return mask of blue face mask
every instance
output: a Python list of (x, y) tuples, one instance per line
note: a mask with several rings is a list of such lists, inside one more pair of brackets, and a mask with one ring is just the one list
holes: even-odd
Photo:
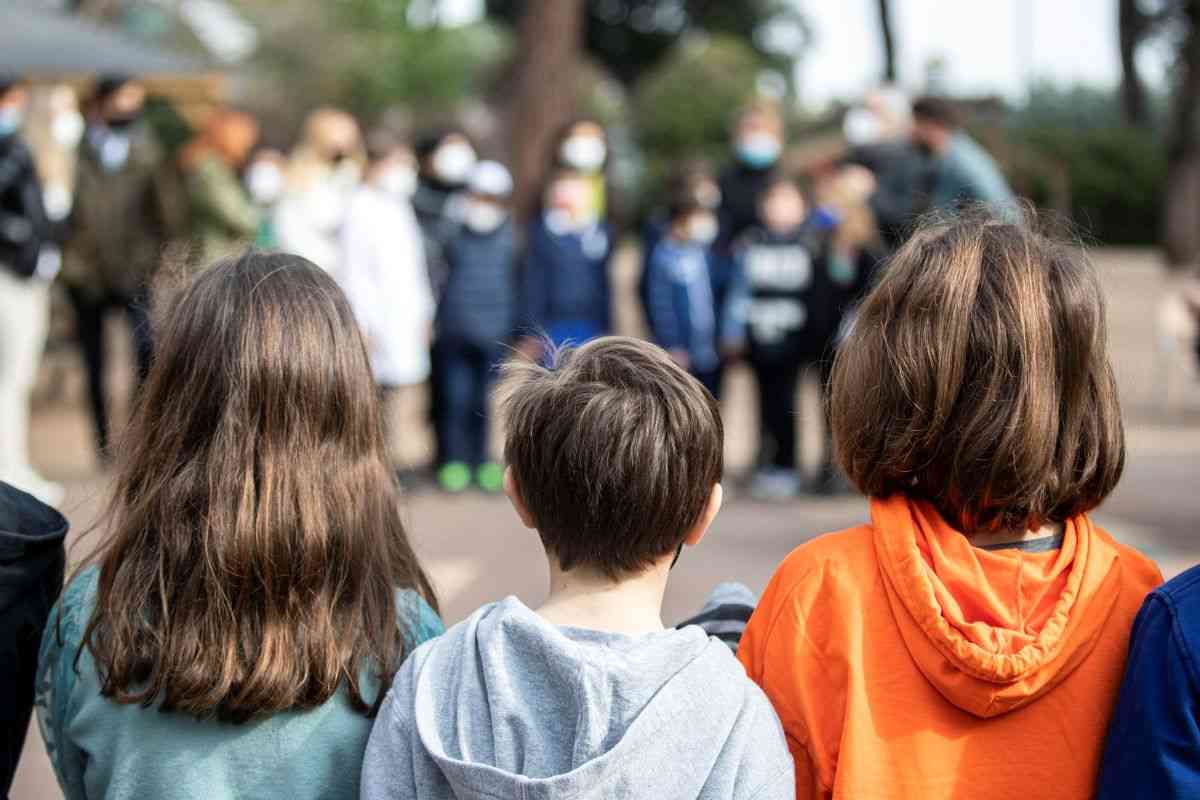
[(745, 165), (754, 169), (761, 169), (771, 166), (778, 160), (781, 150), (781, 144), (772, 136), (765, 134), (751, 134), (739, 140), (736, 146), (736, 153), (739, 160)]
[(16, 106), (9, 105), (0, 107), (0, 138), (6, 138), (16, 133), (20, 128), (24, 120), (24, 113), (22, 109)]

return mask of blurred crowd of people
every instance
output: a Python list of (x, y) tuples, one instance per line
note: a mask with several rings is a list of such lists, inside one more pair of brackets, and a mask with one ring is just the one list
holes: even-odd
[[(547, 155), (548, 173), (536, 211), (526, 221), (513, 213), (514, 178), (502, 163), (482, 158), (465, 129), (444, 128), (409, 137), (385, 128), (365, 133), (351, 115), (329, 107), (310, 113), (290, 153), (265, 146), (253, 116), (227, 108), (208, 114), (191, 140), (171, 156), (144, 120), (147, 90), (135, 77), (99, 78), (81, 108), (69, 90), (51, 94), (43, 121), (50, 142), (74, 155), (72, 177), (34, 157), (23, 135), (31, 92), (17, 79), (0, 84), (0, 477), (54, 502), (61, 490), (32, 470), (27, 455), (28, 403), (47, 329), (50, 281), (61, 280), (74, 310), (76, 339), (83, 355), (97, 450), (106, 459), (110, 443), (103, 323), (110, 312), (122, 311), (131, 331), (140, 376), (145, 377), (152, 355), (151, 290), (162, 264), (200, 265), (240, 253), (249, 245), (297, 253), (329, 272), (346, 291), (367, 341), (380, 393), (407, 408), (420, 405), (402, 400), (428, 383), (437, 483), (446, 491), (501, 490), (502, 472), (489, 453), (489, 386), (509, 346), (540, 358), (565, 342), (583, 342), (613, 331), (611, 264), (619, 233), (613, 221), (608, 133), (596, 119), (578, 118), (561, 129)], [(782, 109), (764, 100), (748, 103), (732, 126), (730, 163), (719, 169), (700, 159), (679, 164), (668, 181), (663, 202), (641, 222), (642, 268), (639, 292), (650, 334), (719, 399), (726, 367), (744, 359), (759, 386), (760, 454), (751, 490), (764, 499), (842, 490), (826, 434), (818, 473), (805, 482), (798, 471), (796, 386), (805, 370), (826, 380), (832, 349), (852, 322), (854, 302), (918, 215), (974, 200), (1016, 208), (996, 164), (964, 133), (955, 106), (936, 98), (910, 99), (889, 86), (871, 93), (844, 117), (847, 150), (837, 158), (793, 169)]]

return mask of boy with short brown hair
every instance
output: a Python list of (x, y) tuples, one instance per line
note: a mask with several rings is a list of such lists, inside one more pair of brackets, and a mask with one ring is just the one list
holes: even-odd
[(400, 671), (375, 727), (364, 764), (363, 798), (537, 797), (542, 798), (792, 798), (791, 762), (779, 723), (761, 691), (750, 682), (725, 645), (695, 627), (664, 629), (660, 609), (670, 569), (684, 545), (699, 544), (721, 505), (722, 423), (713, 397), (661, 349), (643, 341), (613, 337), (556, 353), (549, 367), (522, 361), (507, 367), (503, 412), (506, 422), (506, 491), (525, 526), (538, 531), (547, 553), (551, 577), (549, 597), (535, 612), (514, 597), (482, 608), (429, 647), (420, 648)]

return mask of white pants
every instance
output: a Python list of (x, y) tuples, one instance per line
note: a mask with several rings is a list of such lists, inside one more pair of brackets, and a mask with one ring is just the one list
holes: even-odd
[(49, 283), (37, 278), (26, 279), (15, 276), (6, 266), (0, 266), (0, 479), (53, 503), (54, 487), (39, 476), (28, 461), (28, 430), (30, 397), (46, 340), (49, 320)]

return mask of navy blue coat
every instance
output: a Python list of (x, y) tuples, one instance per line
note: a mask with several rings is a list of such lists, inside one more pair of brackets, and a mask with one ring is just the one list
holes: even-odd
[(33, 707), (39, 648), (50, 611), (62, 588), (65, 564), (64, 539), (68, 529), (68, 522), (60, 513), (10, 485), (0, 482), (0, 797), (7, 797), (21, 754)]
[(521, 327), (527, 333), (546, 333), (557, 342), (560, 332), (569, 333), (571, 338), (588, 339), (611, 331), (610, 316), (611, 293), (608, 270), (612, 238), (607, 225), (600, 224), (582, 232), (557, 233), (549, 230), (543, 216), (532, 225), (524, 273)]
[(507, 223), (492, 233), (479, 234), (463, 226), (448, 242), (445, 249), (447, 272), (446, 285), (439, 304), (436, 327), (439, 336), (484, 345), (506, 340), (511, 336), (515, 325), (516, 297), (513, 230), (511, 223)]
[(1134, 623), (1125, 677), (1109, 732), (1096, 797), (1100, 800), (1131, 800), (1135, 798), (1200, 798), (1200, 565), (1158, 588), (1147, 597)]

